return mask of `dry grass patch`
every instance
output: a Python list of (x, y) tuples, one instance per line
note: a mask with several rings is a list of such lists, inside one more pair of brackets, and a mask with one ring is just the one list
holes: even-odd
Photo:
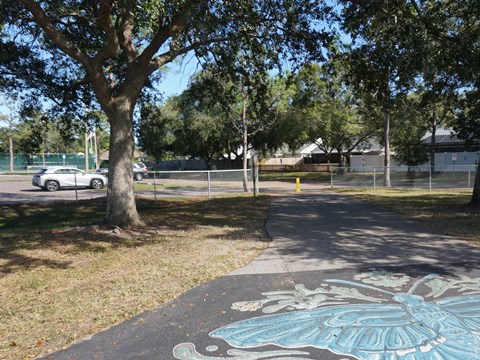
[(352, 195), (373, 203), (379, 204), (416, 220), (442, 233), (461, 239), (469, 241), (476, 245), (480, 245), (480, 209), (466, 206), (470, 199), (472, 194), (472, 189), (453, 189), (431, 190), (410, 189), (398, 188), (387, 189), (383, 188), (344, 188), (346, 189), (336, 188), (335, 191), (340, 193)]
[[(40, 208), (2, 208), (3, 216), (0, 221), (0, 289), (0, 359), (19, 359), (32, 358), (62, 348), (91, 334), (173, 299), (190, 288), (224, 274), (246, 264), (258, 255), (266, 245), (264, 226), (269, 203), (269, 197), (237, 197), (210, 200), (180, 201), (160, 201), (156, 204), (142, 200), (138, 205), (141, 215), (148, 223), (148, 228), (121, 232), (100, 226), (83, 223), (84, 219), (100, 218), (103, 213), (104, 203), (84, 203), (66, 208), (58, 205)], [(20, 219), (28, 213), (27, 227), (22, 227)], [(56, 214), (64, 220), (53, 221)], [(62, 215), (68, 211), (71, 216)]]

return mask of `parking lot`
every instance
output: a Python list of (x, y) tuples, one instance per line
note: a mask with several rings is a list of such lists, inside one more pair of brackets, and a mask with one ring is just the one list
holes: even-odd
[(0, 174), (0, 205), (20, 203), (42, 203), (56, 201), (72, 201), (96, 198), (106, 196), (106, 190), (93, 190), (89, 189), (67, 190), (61, 190), (54, 192), (45, 191), (32, 185), (32, 175), (4, 175)]
[[(170, 179), (157, 179), (157, 186), (155, 192), (153, 186), (154, 178), (150, 176), (142, 181), (134, 183), (142, 186), (134, 192), (139, 196), (151, 198), (160, 197), (206, 197), (210, 195), (215, 196), (227, 194), (243, 193), (243, 188), (241, 178), (225, 180), (226, 179), (215, 179), (209, 184), (207, 180), (200, 179), (191, 177), (187, 179), (183, 178), (179, 180), (178, 176)], [(97, 190), (87, 189), (77, 189), (59, 190), (54, 192), (46, 191), (32, 185), (32, 175), (14, 175), (0, 174), (0, 205), (16, 204), (23, 203), (46, 203), (54, 201), (67, 201), (84, 200), (102, 197), (106, 196), (106, 189)], [(269, 182), (260, 182), (259, 189), (261, 193), (286, 193), (295, 192), (295, 182), (267, 181)], [(302, 184), (302, 191), (316, 190), (325, 187), (325, 185), (315, 184)], [(251, 192), (253, 184), (250, 181), (249, 186)]]

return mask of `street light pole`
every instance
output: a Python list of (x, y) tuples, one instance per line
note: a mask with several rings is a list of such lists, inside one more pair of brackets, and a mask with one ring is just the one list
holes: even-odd
[(97, 169), (99, 168), (98, 155), (97, 139), (96, 134), (96, 128), (94, 128), (93, 136), (94, 138), (94, 148), (95, 164), (95, 168)]
[(88, 172), (89, 166), (89, 161), (88, 146), (89, 134), (86, 130), (85, 135), (85, 153), (84, 151), (85, 157), (85, 171)]

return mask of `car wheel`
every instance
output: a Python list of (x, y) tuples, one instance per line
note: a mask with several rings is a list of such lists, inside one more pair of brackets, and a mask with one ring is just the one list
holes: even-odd
[(143, 178), (143, 174), (138, 172), (134, 174), (134, 179), (138, 181), (141, 181)]
[(51, 192), (56, 191), (59, 189), (59, 183), (56, 181), (50, 180), (46, 182), (45, 187), (46, 190)]
[(93, 179), (91, 182), (91, 188), (96, 189), (101, 189), (104, 185), (102, 180), (98, 179)]

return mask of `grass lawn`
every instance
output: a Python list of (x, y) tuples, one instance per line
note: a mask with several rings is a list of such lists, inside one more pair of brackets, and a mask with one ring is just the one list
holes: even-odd
[(370, 202), (380, 204), (392, 210), (405, 215), (434, 229), (442, 233), (453, 236), (459, 239), (467, 240), (480, 247), (480, 209), (476, 209), (466, 206), (470, 199), (472, 194), (472, 189), (425, 190), (398, 188), (393, 188), (389, 189), (381, 188), (334, 188), (335, 192), (352, 195)]
[(241, 267), (258, 255), (266, 246), (264, 227), (270, 199), (264, 196), (254, 198), (241, 196), (201, 200), (170, 199), (157, 202), (138, 200), (138, 209), (148, 228), (124, 232), (93, 224), (103, 217), (105, 206), (103, 200), (44, 206), (34, 205), (0, 206), (0, 359), (30, 359), (59, 349), (85, 337), (173, 299), (190, 288)]

